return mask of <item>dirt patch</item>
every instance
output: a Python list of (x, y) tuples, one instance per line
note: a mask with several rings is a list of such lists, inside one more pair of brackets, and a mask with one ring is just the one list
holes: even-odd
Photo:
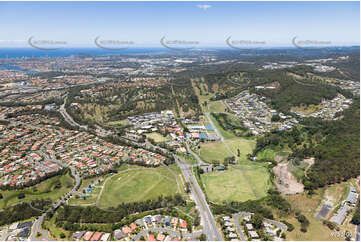
[(275, 156), (274, 158), (277, 163), (279, 163), (286, 159), (288, 157), (284, 156), (276, 155)]
[(304, 159), (303, 162), (304, 162), (308, 164), (308, 165), (305, 170), (305, 175), (307, 178), (307, 172), (310, 167), (314, 164), (315, 160), (315, 158), (311, 157), (312, 158)]
[(273, 171), (276, 176), (276, 178), (275, 183), (279, 190), (282, 194), (295, 194), (302, 193), (304, 190), (304, 185), (298, 182), (297, 180), (291, 173), (288, 169), (288, 163), (280, 163), (275, 167), (274, 166)]

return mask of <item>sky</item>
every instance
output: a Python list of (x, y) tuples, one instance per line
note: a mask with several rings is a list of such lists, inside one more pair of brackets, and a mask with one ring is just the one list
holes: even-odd
[(99, 40), (113, 40), (131, 42), (137, 46), (160, 46), (160, 39), (197, 42), (198, 45), (213, 46), (224, 45), (227, 38), (237, 41), (255, 41), (271, 46), (289, 46), (294, 36), (299, 40), (327, 41), (335, 45), (359, 45), (360, 37), (360, 2), (355, 2), (0, 2), (0, 46), (26, 45), (29, 38), (33, 35), (33, 40), (49, 40), (66, 42), (67, 46), (94, 46), (94, 39), (99, 36)]

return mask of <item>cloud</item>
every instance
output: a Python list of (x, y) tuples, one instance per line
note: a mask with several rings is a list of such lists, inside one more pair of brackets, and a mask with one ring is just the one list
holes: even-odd
[(206, 9), (213, 7), (211, 5), (205, 4), (201, 4), (196, 6), (199, 8), (204, 10), (208, 10)]

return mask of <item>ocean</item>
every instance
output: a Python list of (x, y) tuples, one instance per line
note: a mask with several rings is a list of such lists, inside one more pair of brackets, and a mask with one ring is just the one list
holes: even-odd
[(0, 59), (7, 58), (23, 58), (54, 57), (63, 57), (81, 54), (88, 55), (107, 55), (138, 54), (146, 54), (159, 53), (170, 52), (170, 50), (165, 48), (132, 48), (120, 50), (108, 50), (97, 48), (65, 48), (54, 50), (41, 50), (33, 48), (0, 48)]

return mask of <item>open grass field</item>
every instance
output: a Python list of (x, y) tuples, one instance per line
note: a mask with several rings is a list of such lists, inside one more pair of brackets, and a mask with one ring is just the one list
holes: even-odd
[[(68, 173), (67, 175), (56, 176), (48, 179), (32, 187), (24, 189), (18, 190), (4, 191), (0, 191), (4, 197), (0, 201), (0, 210), (18, 203), (27, 202), (37, 199), (50, 199), (54, 201), (61, 197), (61, 196), (72, 189), (73, 185), (73, 180)], [(18, 194), (25, 193), (25, 198), (21, 199), (18, 199)], [(61, 184), (60, 188), (55, 188), (56, 184)]]
[[(291, 232), (287, 232), (287, 240), (300, 240), (305, 241), (309, 240), (316, 241), (325, 241), (332, 240), (330, 241), (344, 240), (344, 238), (332, 236), (332, 231), (319, 220), (316, 217), (322, 204), (327, 200), (332, 202), (334, 207), (338, 206), (342, 200), (346, 199), (350, 185), (354, 185), (353, 182), (357, 179), (350, 179), (349, 181), (331, 185), (326, 187), (315, 190), (315, 194), (311, 196), (307, 195), (306, 192), (300, 194), (284, 196), (291, 203), (293, 208), (300, 210), (307, 218), (311, 222), (307, 229), (307, 233), (300, 232), (300, 223), (292, 216), (285, 219), (287, 221), (293, 224), (296, 228)], [(351, 231), (354, 235), (355, 226), (350, 224), (346, 221), (340, 227), (339, 225), (340, 231)], [(329, 213), (329, 218), (333, 213)], [(350, 216), (346, 220), (352, 218)]]
[(200, 158), (204, 161), (210, 163), (215, 160), (220, 162), (221, 164), (224, 160), (224, 158), (233, 156), (232, 154), (222, 142), (210, 142), (199, 145), (201, 146), (200, 153)]
[(119, 120), (117, 121), (112, 121), (107, 123), (107, 125), (112, 126), (124, 126), (132, 124), (127, 120)]
[(156, 143), (160, 143), (169, 141), (171, 140), (170, 136), (165, 137), (162, 135), (158, 133), (154, 132), (150, 133), (145, 135), (147, 136), (145, 137), (153, 139)]
[(228, 145), (234, 154), (238, 155), (238, 149), (240, 153), (240, 155), (239, 160), (243, 161), (247, 160), (247, 154), (252, 154), (252, 152), (254, 148), (256, 143), (255, 142), (253, 139), (249, 139), (238, 137), (237, 138), (227, 139), (225, 141)]
[(331, 230), (326, 226), (322, 224), (322, 221), (317, 220), (312, 214), (308, 213), (303, 213), (307, 218), (309, 220), (310, 224), (307, 229), (306, 233), (300, 231), (301, 226), (300, 225), (296, 218), (287, 219), (287, 221), (294, 225), (295, 229), (291, 232), (287, 232), (287, 237), (286, 239), (290, 241), (324, 241), (334, 241), (341, 240), (341, 238), (334, 236), (332, 236), (332, 230)]
[(296, 106), (291, 108), (291, 111), (294, 111), (299, 112), (306, 115), (309, 114), (316, 112), (322, 109), (322, 105), (314, 105), (313, 104), (306, 106), (307, 105), (300, 106)]
[(211, 201), (219, 203), (225, 201), (229, 202), (232, 201), (237, 201), (241, 202), (249, 200), (253, 200), (261, 198), (265, 196), (268, 189), (271, 185), (268, 172), (264, 167), (252, 165), (254, 166), (236, 165), (238, 166), (230, 166), (228, 170), (221, 172), (204, 173), (201, 178), (204, 184), (207, 196)]
[(258, 160), (265, 159), (274, 159), (275, 155), (275, 151), (271, 149), (265, 149), (257, 153), (257, 158)]
[(104, 183), (104, 188), (97, 206), (105, 208), (110, 207), (115, 207), (120, 203), (124, 202), (125, 203), (130, 202), (143, 201), (149, 199), (154, 199), (162, 195), (164, 196), (173, 195), (177, 193), (181, 193), (184, 189), (180, 186), (182, 184), (179, 180), (180, 187), (178, 187), (176, 179), (180, 180), (178, 175), (180, 171), (175, 169), (169, 168), (175, 173), (177, 178), (165, 167), (160, 167), (156, 168), (141, 168), (130, 170), (125, 170), (107, 179)]
[(213, 101), (208, 104), (209, 108), (209, 112), (213, 112), (217, 113), (221, 112), (225, 112), (225, 107), (223, 103), (221, 102), (223, 101)]
[(218, 130), (222, 135), (225, 139), (239, 138), (233, 133), (234, 132), (224, 130), (219, 124), (215, 118), (211, 115), (210, 116), (210, 117), (212, 120), (214, 124)]

